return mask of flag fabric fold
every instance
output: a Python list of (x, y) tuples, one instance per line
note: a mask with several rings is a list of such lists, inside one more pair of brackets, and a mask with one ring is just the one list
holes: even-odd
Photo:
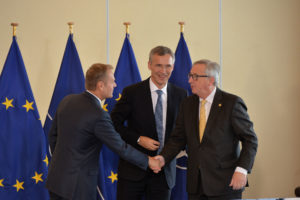
[(26, 199), (35, 200), (45, 200), (49, 199), (47, 190), (44, 185), (47, 174), (48, 161), (46, 151), (45, 137), (37, 108), (25, 67), (15, 36), (14, 37), (0, 77), (0, 164), (1, 168), (0, 173), (0, 199), (11, 200), (22, 200)]
[(187, 90), (188, 91), (188, 95), (192, 95), (191, 90), (188, 80), (188, 75), (191, 69), (192, 65), (192, 63), (188, 48), (185, 40), (184, 37), (183, 33), (181, 33), (179, 42), (178, 43), (175, 53), (175, 58), (174, 69), (170, 78), (169, 81), (170, 82), (178, 86)]
[[(190, 86), (188, 80), (188, 75), (191, 69), (192, 65), (192, 63), (189, 52), (183, 33), (181, 33), (180, 36), (180, 40), (179, 40), (175, 54), (175, 60), (174, 69), (170, 78), (169, 81), (170, 82), (174, 84), (187, 90), (188, 92), (188, 96), (192, 94)], [(172, 190), (171, 196), (171, 200), (187, 200), (188, 196), (186, 190), (186, 177), (187, 157), (185, 152), (181, 152), (177, 157), (176, 172), (176, 183), (173, 189)]]
[[(62, 62), (60, 68), (54, 91), (52, 97), (46, 118), (43, 129), (47, 138), (52, 124), (52, 121), (55, 115), (58, 106), (60, 102), (66, 95), (74, 93), (82, 93), (85, 89), (85, 82), (84, 75), (81, 64), (80, 60), (75, 44), (73, 40), (73, 34), (70, 34), (67, 42)], [(47, 152), (49, 160), (51, 159), (49, 148), (47, 148)], [(47, 139), (47, 146), (49, 146), (48, 141)]]
[[(111, 112), (115, 104), (121, 97), (122, 92), (123, 88), (127, 86), (141, 81), (140, 75), (133, 50), (131, 44), (129, 40), (129, 34), (126, 35), (120, 55), (115, 71), (114, 75), (117, 86), (114, 90), (112, 98), (106, 100), (103, 107), (107, 112)], [(119, 157), (118, 155), (114, 153), (104, 145), (100, 154), (99, 166), (100, 164), (99, 174), (99, 178), (98, 183), (99, 187), (100, 199), (111, 200), (116, 199), (117, 183), (117, 172)]]

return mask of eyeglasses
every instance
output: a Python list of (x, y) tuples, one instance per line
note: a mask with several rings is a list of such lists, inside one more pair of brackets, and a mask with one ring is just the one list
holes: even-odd
[(201, 75), (189, 73), (188, 76), (189, 80), (191, 78), (195, 81), (199, 80), (198, 79), (198, 78), (205, 77), (210, 77), (207, 75)]

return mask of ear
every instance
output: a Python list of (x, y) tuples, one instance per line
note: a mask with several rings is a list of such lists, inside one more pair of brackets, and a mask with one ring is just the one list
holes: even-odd
[(104, 82), (100, 80), (100, 81), (97, 82), (96, 89), (97, 89), (101, 91), (103, 90), (104, 86)]
[(148, 69), (151, 70), (151, 61), (148, 61)]
[(214, 85), (215, 79), (215, 77), (209, 77), (209, 82), (212, 84), (210, 85)]

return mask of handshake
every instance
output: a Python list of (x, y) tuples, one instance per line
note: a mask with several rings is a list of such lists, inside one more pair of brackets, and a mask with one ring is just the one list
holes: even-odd
[(150, 169), (153, 170), (154, 173), (156, 173), (160, 172), (162, 167), (165, 165), (165, 161), (163, 156), (159, 155), (158, 155), (154, 157), (152, 157), (148, 156), (149, 159), (148, 164)]

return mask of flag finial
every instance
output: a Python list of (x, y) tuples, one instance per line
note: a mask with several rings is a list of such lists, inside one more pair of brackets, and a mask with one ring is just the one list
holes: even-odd
[(13, 36), (16, 36), (16, 28), (18, 25), (18, 23), (11, 23), (11, 25), (13, 28)]
[(180, 26), (180, 32), (183, 33), (184, 32), (184, 28), (185, 22), (178, 22), (178, 23)]
[(67, 23), (69, 26), (69, 30), (70, 34), (73, 34), (73, 28), (74, 22), (69, 22)]
[(132, 24), (129, 22), (124, 22), (123, 24), (125, 25), (126, 29), (126, 34), (129, 34), (129, 26)]

